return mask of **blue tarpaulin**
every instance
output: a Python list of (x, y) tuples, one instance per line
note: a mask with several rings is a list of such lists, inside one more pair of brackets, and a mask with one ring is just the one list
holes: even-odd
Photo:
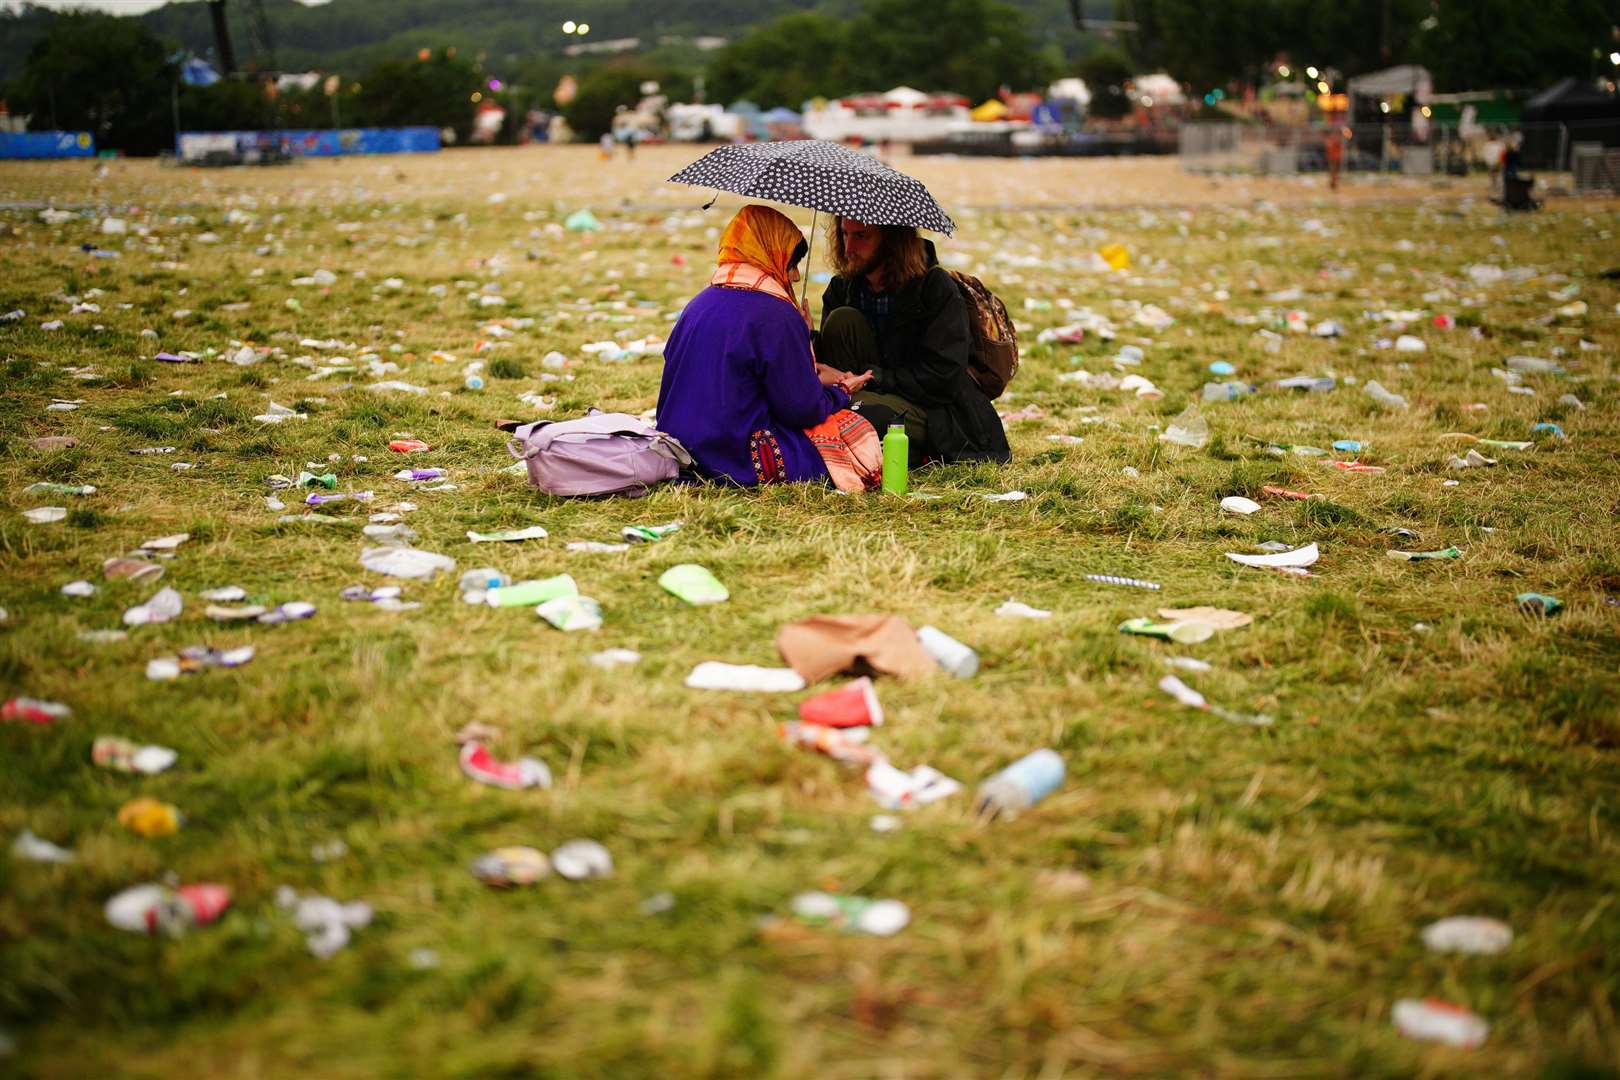
[(279, 131), (186, 132), (180, 134), (179, 151), (183, 160), (195, 160), (211, 153), (236, 151), (244, 156), (256, 156), (273, 147), (293, 156), (329, 156), (369, 154), (434, 152), (440, 149), (439, 131), (431, 127), (404, 127), (399, 128), (345, 129), (290, 129)]
[(54, 131), (48, 132), (0, 133), (0, 159), (41, 159), (91, 157), (95, 155), (95, 145), (93, 137), (87, 132), (69, 132)]
[(193, 57), (184, 61), (180, 69), (181, 80), (188, 85), (205, 87), (221, 81), (221, 75), (206, 61), (200, 58)]

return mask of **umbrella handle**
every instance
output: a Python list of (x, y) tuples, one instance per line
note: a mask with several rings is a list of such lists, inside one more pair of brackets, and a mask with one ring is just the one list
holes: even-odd
[(805, 267), (802, 280), (801, 293), (801, 307), (807, 300), (807, 293), (810, 275), (810, 260), (813, 250), (816, 222), (818, 218), (818, 211), (813, 209), (813, 216), (805, 260)]

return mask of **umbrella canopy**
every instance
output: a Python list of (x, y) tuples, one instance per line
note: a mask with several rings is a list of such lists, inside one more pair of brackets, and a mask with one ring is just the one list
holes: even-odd
[(668, 179), (673, 182), (708, 187), (748, 197), (832, 213), (871, 225), (907, 225), (951, 235), (956, 227), (921, 183), (863, 153), (825, 140), (799, 140), (727, 145), (715, 149)]

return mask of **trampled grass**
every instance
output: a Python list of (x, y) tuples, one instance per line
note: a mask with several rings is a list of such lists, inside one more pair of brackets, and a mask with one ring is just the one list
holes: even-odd
[[(23, 1075), (508, 1076), (1610, 1075), (1620, 1065), (1617, 798), (1620, 794), (1620, 385), (1615, 203), (1569, 200), (1508, 220), (1471, 190), (1357, 186), (1342, 206), (1312, 186), (1223, 187), (1154, 172), (1152, 208), (1087, 209), (1099, 166), (916, 162), (962, 226), (943, 253), (1003, 295), (1023, 331), (1025, 368), (1001, 407), (1045, 414), (1008, 425), (1016, 461), (917, 474), (918, 499), (844, 498), (822, 489), (660, 489), (644, 500), (556, 501), (513, 477), (497, 419), (537, 416), (520, 391), (556, 399), (549, 416), (653, 406), (659, 361), (600, 362), (584, 343), (657, 337), (705, 278), (721, 214), (656, 186), (683, 154), (644, 150), (633, 167), (605, 171), (587, 152), (532, 150), (205, 175), (120, 163), (102, 180), (80, 167), (0, 169), (0, 197), (87, 207), (56, 225), (30, 207), (0, 212), (7, 243), (0, 355), (0, 689), (70, 703), (73, 717), (50, 727), (0, 723), (0, 838), (30, 829), (79, 853), (70, 867), (0, 858), (0, 1019)], [(937, 625), (980, 651), (978, 677), (879, 683), (889, 720), (875, 737), (898, 765), (929, 763), (970, 786), (1031, 748), (1053, 746), (1069, 765), (1063, 788), (1016, 821), (976, 823), (965, 795), (905, 815), (900, 832), (876, 833), (861, 774), (777, 740), (801, 696), (692, 692), (681, 680), (702, 659), (775, 665), (775, 630), (809, 614), (876, 611)], [(606, 612), (601, 632), (561, 635), (527, 612), (462, 605), (453, 579), (404, 585), (421, 609), (395, 614), (338, 599), (345, 584), (385, 584), (358, 564), (365, 513), (330, 509), (342, 522), (279, 524), (265, 480), (329, 458), (343, 490), (374, 489), (373, 512), (409, 498), (418, 546), (524, 578), (569, 571)], [(145, 939), (107, 926), (100, 907), (116, 890), (170, 873), (236, 890), (224, 920), (179, 940)], [(596, 837), (614, 853), (614, 878), (492, 891), (467, 869), (488, 848)], [(161, 586), (102, 580), (102, 560), (189, 531), (162, 581), (186, 595), (183, 617), (103, 644), (82, 640)], [(794, 893), (819, 888), (906, 901), (913, 923), (889, 940), (800, 927), (785, 918)], [(316, 960), (273, 897), (281, 885), (372, 903), (377, 919), (331, 960)], [(517, 793), (475, 786), (458, 771), (453, 732), (472, 719), (503, 728), (498, 754), (545, 759), (555, 788)], [(1484, 1047), (1461, 1051), (1406, 1040), (1390, 1024), (1393, 1001), (1447, 998), (1491, 1021)], [(1254, 624), (1186, 648), (1116, 633), (1122, 619), (1199, 603), (1251, 612)], [(1213, 434), (1202, 451), (1157, 440), (1218, 359), (1261, 393), (1199, 406)], [(1452, 913), (1500, 917), (1517, 936), (1499, 957), (1430, 954), (1419, 931)], [(234, 582), (260, 602), (313, 601), (313, 619), (275, 627), (210, 623), (200, 591)], [(92, 767), (88, 747), (103, 732), (177, 748), (175, 769), (139, 779)], [(247, 667), (149, 683), (145, 661), (192, 644), (258, 646)], [(1214, 665), (1182, 677), (1217, 705), (1276, 718), (1259, 730), (1178, 705), (1155, 686), (1176, 654)], [(1540, 420), (1565, 429), (1486, 468), (1450, 471), (1454, 432), (1518, 441)], [(654, 584), (663, 568), (704, 563), (732, 588), (729, 604), (688, 609)], [(1322, 547), (1309, 580), (1238, 566), (1222, 556), (1270, 540)], [(176, 803), (188, 817), (177, 836), (143, 840), (115, 825), (117, 807), (143, 793)], [(1124, 343), (1140, 344), (1158, 400), (1060, 379), (1068, 371), (1107, 373)], [(678, 535), (619, 554), (568, 553), (563, 544), (678, 518)], [(1355, 438), (1381, 474), (1347, 474), (1273, 444), (1327, 446)], [(1117, 340), (1038, 344), (1082, 307), (1113, 320)], [(365, 371), (313, 372), (373, 357), (428, 394), (371, 392)], [(1559, 360), (1568, 376), (1525, 375), (1521, 395), (1490, 372), (1516, 354)], [(1425, 353), (1377, 349), (1385, 311), (1408, 311)], [(390, 474), (424, 463), (449, 468), (455, 491), (411, 491)], [(473, 546), (464, 533), (540, 523), (549, 539)], [(1338, 339), (1289, 333), (1280, 322), (1290, 309), (1344, 324)], [(1133, 252), (1127, 274), (1089, 270), (1088, 252), (1117, 240)], [(1517, 610), (1521, 591), (1554, 593), (1568, 608), (1546, 620)], [(1339, 377), (1327, 395), (1266, 387), (1299, 372)], [(606, 673), (586, 658), (611, 645), (639, 650), (640, 664)], [(1456, 562), (1396, 563), (1383, 553), (1452, 545)], [(1092, 584), (1088, 572), (1162, 581), (1159, 594)], [(24, 494), (37, 480), (95, 484), (91, 497)], [(587, 240), (559, 223), (589, 204), (605, 227)], [(1055, 612), (1044, 622), (996, 617), (1008, 597)], [(279, 351), (249, 368), (224, 362), (243, 341)], [(1372, 378), (1412, 403), (1385, 411), (1362, 393)], [(1176, 320), (1158, 331), (1132, 321), (1137, 304), (1156, 304)], [(405, 431), (436, 448), (404, 460), (385, 444)], [(219, 350), (195, 365), (154, 363), (158, 350)], [(308, 415), (275, 426), (253, 419), (273, 401)], [(67, 521), (30, 525), (22, 509), (67, 505)], [(1233, 493), (1264, 505), (1246, 519), (1217, 509)], [(485, 360), (486, 390), (463, 389), (461, 368)], [(1265, 495), (1267, 485), (1322, 494), (1303, 504)], [(320, 267), (337, 274), (329, 288), (290, 284)], [(310, 848), (337, 838), (349, 853), (318, 863)], [(32, 440), (60, 433), (80, 445), (45, 453)], [(99, 587), (88, 599), (59, 592), (79, 577)], [(128, 219), (129, 235), (98, 233), (107, 215)], [(1478, 264), (1510, 271), (1494, 284), (1469, 276)], [(643, 900), (666, 891), (674, 907), (646, 915)]]

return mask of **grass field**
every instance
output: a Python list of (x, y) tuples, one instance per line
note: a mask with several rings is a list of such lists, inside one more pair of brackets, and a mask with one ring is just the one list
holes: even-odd
[[(701, 215), (701, 193), (658, 187), (683, 153), (644, 151), (633, 166), (605, 170), (588, 152), (529, 149), (208, 174), (137, 165), (0, 168), (5, 255), (0, 328), (0, 689), (72, 706), (54, 726), (0, 722), (0, 840), (28, 829), (78, 852), (66, 867), (0, 857), (0, 1068), (29, 1076), (691, 1076), (870, 1077), (1615, 1075), (1620, 1066), (1620, 374), (1615, 202), (1566, 201), (1508, 220), (1472, 187), (1354, 184), (1342, 205), (1310, 183), (1180, 180), (1172, 166), (916, 162), (961, 225), (942, 257), (985, 278), (1020, 323), (1025, 369), (999, 407), (1045, 414), (1008, 423), (1015, 462), (918, 473), (915, 499), (666, 488), (643, 500), (551, 500), (512, 475), (497, 418), (540, 416), (518, 393), (555, 399), (548, 417), (654, 405), (660, 362), (595, 360), (581, 345), (659, 337), (706, 278), (728, 203)], [(964, 794), (905, 815), (903, 829), (879, 834), (860, 772), (779, 741), (802, 696), (690, 691), (682, 679), (702, 659), (776, 665), (775, 630), (810, 614), (872, 611), (937, 625), (980, 651), (976, 678), (878, 682), (889, 720), (874, 738), (900, 766), (929, 763), (970, 787), (1032, 748), (1055, 747), (1069, 766), (1063, 788), (1018, 819), (982, 824)], [(366, 515), (409, 499), (417, 546), (524, 578), (570, 572), (606, 612), (600, 632), (562, 635), (528, 612), (463, 605), (454, 578), (404, 583), (407, 613), (339, 599), (344, 585), (388, 583), (359, 566)], [(235, 903), (220, 922), (174, 941), (107, 926), (107, 897), (165, 874), (231, 885)], [(613, 878), (494, 891), (467, 870), (489, 848), (598, 838), (614, 855)], [(905, 901), (913, 921), (892, 939), (804, 927), (788, 918), (792, 896), (816, 888)], [(317, 960), (273, 897), (279, 885), (372, 904), (377, 918), (331, 959)], [(540, 757), (557, 777), (551, 791), (501, 792), (463, 777), (453, 733), (474, 719), (503, 729), (498, 755)], [(1394, 1001), (1430, 996), (1468, 1006), (1493, 1026), (1479, 1050), (1413, 1042), (1391, 1025)], [(1252, 613), (1254, 624), (1187, 647), (1117, 633), (1122, 619), (1200, 603)], [(336, 523), (278, 523), (301, 495), (266, 485), (334, 455), (340, 490), (374, 489), (369, 508), (328, 507)], [(1199, 406), (1213, 436), (1199, 451), (1157, 440), (1220, 359), (1260, 393)], [(1500, 956), (1429, 953), (1419, 932), (1453, 913), (1499, 917), (1517, 936)], [(314, 602), (314, 618), (274, 627), (209, 622), (200, 592), (235, 583), (259, 603)], [(100, 733), (176, 748), (178, 765), (150, 778), (96, 769), (88, 751)], [(246, 667), (148, 682), (145, 663), (193, 644), (258, 647)], [(1155, 685), (1179, 654), (1213, 665), (1179, 675), (1217, 705), (1276, 718), (1258, 729), (1178, 705)], [(188, 531), (160, 584), (102, 579), (103, 559)], [(728, 604), (690, 609), (655, 585), (663, 568), (704, 563), (732, 589)], [(1321, 546), (1309, 579), (1239, 566), (1223, 557), (1269, 540)], [(174, 802), (188, 819), (176, 836), (148, 840), (118, 827), (117, 808), (139, 794)], [(1157, 400), (1059, 378), (1077, 369), (1110, 374), (1120, 345), (1139, 344)], [(1539, 420), (1567, 431), (1483, 468), (1446, 469), (1469, 446), (1446, 433), (1524, 441)], [(186, 597), (179, 620), (87, 642), (164, 585)], [(568, 553), (563, 544), (676, 519), (680, 533), (620, 554)], [(1384, 473), (1346, 473), (1283, 448), (1344, 439)], [(1085, 307), (1115, 324), (1117, 339), (1037, 343)], [(1490, 372), (1517, 354), (1557, 360), (1568, 374), (1523, 376), (1524, 395)], [(548, 540), (474, 546), (465, 532), (537, 524)], [(371, 362), (392, 362), (424, 395), (369, 391)], [(411, 491), (393, 471), (444, 466), (455, 490)], [(1403, 310), (1426, 352), (1376, 348)], [(1089, 253), (1116, 241), (1132, 252), (1128, 272), (1096, 273)], [(1289, 333), (1284, 312), (1343, 323), (1342, 338)], [(1326, 395), (1266, 386), (1300, 372), (1338, 376)], [(1517, 609), (1521, 591), (1553, 593), (1568, 607), (1549, 619)], [(587, 657), (615, 645), (642, 653), (636, 666), (600, 671)], [(1088, 572), (1162, 581), (1158, 594), (1089, 583)], [(1457, 561), (1402, 563), (1384, 553), (1451, 546)], [(1044, 622), (996, 616), (1009, 597), (1054, 612)], [(559, 223), (587, 205), (604, 226), (588, 240)], [(87, 497), (24, 493), (38, 481), (96, 485)], [(1372, 378), (1411, 403), (1382, 409), (1362, 392)], [(434, 446), (406, 460), (385, 445), (401, 432)], [(253, 419), (274, 402), (308, 416), (274, 425)], [(48, 224), (30, 200), (55, 198), (73, 216)], [(271, 351), (250, 367), (225, 362), (244, 342)], [(22, 510), (64, 505), (65, 521), (32, 525)], [(1250, 518), (1217, 508), (1231, 494), (1262, 502)], [(159, 350), (208, 352), (198, 364), (154, 363)], [(486, 390), (463, 388), (463, 365), (485, 361)], [(1266, 485), (1322, 494), (1305, 503), (1263, 495)], [(1175, 319), (1156, 330), (1134, 318), (1149, 303)], [(77, 436), (77, 448), (36, 451), (48, 435)], [(334, 284), (293, 286), (323, 268)]]

